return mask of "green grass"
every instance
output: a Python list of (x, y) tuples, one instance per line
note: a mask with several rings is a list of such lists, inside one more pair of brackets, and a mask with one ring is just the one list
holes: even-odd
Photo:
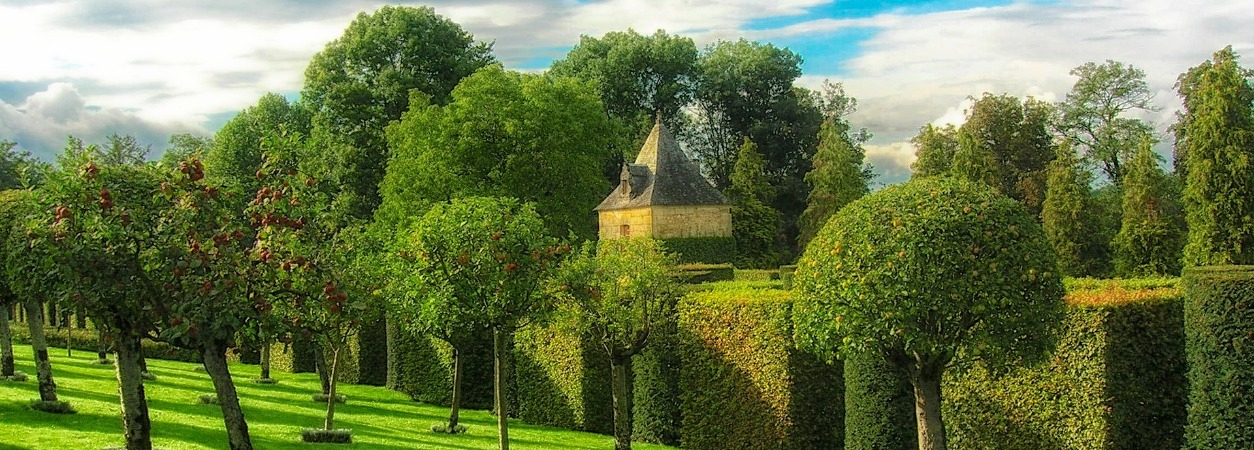
[[(317, 375), (276, 373), (277, 385), (258, 385), (249, 381), (259, 375), (257, 366), (231, 364), (231, 369), (248, 423), (254, 446), (259, 449), (355, 448), (360, 449), (491, 449), (497, 446), (496, 419), (486, 411), (462, 410), (461, 423), (469, 427), (466, 434), (450, 435), (431, 432), (431, 425), (447, 420), (447, 408), (414, 402), (403, 394), (378, 387), (341, 384), (338, 391), (349, 398), (349, 403), (337, 405), (336, 427), (353, 429), (353, 444), (307, 444), (300, 442), (300, 429), (322, 427), (326, 405), (312, 402), (310, 396), (318, 390)], [(123, 444), (116, 380), (112, 366), (92, 365), (95, 353), (77, 352), (70, 358), (63, 349), (49, 349), (60, 399), (69, 401), (79, 413), (71, 415), (54, 415), (31, 410), (27, 404), (38, 397), (30, 346), (16, 345), (17, 369), (30, 374), (30, 380), (20, 383), (0, 382), (0, 450), (51, 449), (95, 449)], [(144, 383), (149, 404), (154, 446), (170, 450), (227, 448), (227, 440), (218, 406), (199, 404), (199, 395), (214, 392), (206, 373), (194, 371), (194, 364), (151, 359), (147, 364), (158, 380)], [(612, 449), (613, 437), (527, 424), (511, 419), (509, 431), (511, 449)], [(642, 450), (670, 448), (656, 445), (632, 444)]]

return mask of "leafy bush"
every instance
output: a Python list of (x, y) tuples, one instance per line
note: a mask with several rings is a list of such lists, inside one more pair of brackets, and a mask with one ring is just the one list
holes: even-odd
[(715, 292), (742, 291), (747, 289), (758, 290), (777, 290), (782, 289), (782, 283), (778, 281), (715, 281), (704, 283), (685, 286), (685, 292), (704, 292), (708, 291)]
[(277, 384), (279, 380), (272, 378), (255, 378), (250, 381), (256, 384), (268, 385)]
[(843, 391), (839, 380), (840, 366), (825, 364), (817, 357), (799, 352), (792, 344), (790, 295), (787, 291), (746, 289), (737, 291), (693, 292), (682, 299), (678, 311), (679, 360), (684, 362), (680, 372), (681, 446), (687, 448), (789, 449), (796, 448), (840, 448), (843, 444)]
[(795, 265), (785, 265), (779, 267), (779, 278), (785, 290), (791, 290), (792, 288), (793, 279), (797, 266)]
[(13, 375), (9, 376), (0, 376), (0, 381), (19, 382), (24, 382), (28, 380), (28, 375), (21, 371), (14, 371)]
[(1161, 286), (1160, 282), (1117, 280), (1081, 284), (1096, 289), (1073, 291), (1066, 298), (1068, 305), (1056, 348), (1051, 359), (1035, 365), (999, 371), (978, 363), (946, 378), (945, 414), (950, 420), (949, 434), (953, 448), (1021, 450), (1048, 448), (1066, 448), (1080, 450), (1137, 449), (1180, 449), (1185, 418), (1185, 367), (1181, 301), (1173, 288), (1129, 290), (1122, 286)]
[(217, 395), (213, 394), (202, 394), (198, 396), (198, 404), (214, 405), (218, 405), (219, 401)]
[(732, 281), (735, 276), (735, 268), (730, 264), (684, 264), (679, 266), (681, 282), (693, 284), (697, 284), (718, 281)]
[(467, 428), (465, 425), (459, 424), (454, 427), (450, 428), (448, 423), (439, 423), (431, 425), (431, 431), (438, 433), (453, 434), (462, 434), (466, 432)]
[(698, 263), (719, 264), (732, 262), (737, 253), (736, 240), (732, 237), (692, 237), (688, 238), (679, 238), (661, 239), (662, 243), (669, 253), (677, 253), (681, 263)]
[[(314, 402), (321, 403), (327, 403), (330, 397), (331, 396), (322, 393), (312, 394), (311, 398)], [(343, 404), (347, 403), (347, 397), (342, 394), (336, 394), (335, 399), (336, 403)]]
[(50, 401), (32, 400), (29, 405), (32, 409), (43, 412), (55, 414), (74, 414), (77, 412), (68, 401)]
[(1185, 297), (1184, 316), (1189, 385), (1188, 419), (1185, 431), (1186, 450), (1254, 448), (1254, 330), (1254, 266), (1219, 266), (1185, 269), (1181, 283)]
[(302, 441), (308, 443), (333, 443), (346, 444), (351, 443), (352, 430), (344, 429), (327, 430), (323, 429), (302, 429), (301, 434)]
[(862, 354), (846, 358), (843, 362), (844, 372), (844, 450), (910, 449), (916, 447), (917, 435), (913, 391), (904, 369), (892, 366), (883, 356), (872, 354)]

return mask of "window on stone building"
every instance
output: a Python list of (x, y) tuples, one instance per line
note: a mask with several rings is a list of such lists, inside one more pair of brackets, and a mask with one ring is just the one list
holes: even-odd
[(630, 225), (626, 224), (622, 224), (621, 226), (620, 224), (620, 236), (625, 237), (629, 237), (630, 235)]

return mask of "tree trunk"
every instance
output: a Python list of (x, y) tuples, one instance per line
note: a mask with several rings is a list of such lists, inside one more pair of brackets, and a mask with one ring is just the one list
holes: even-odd
[(260, 378), (265, 379), (271, 378), (270, 373), (271, 349), (271, 343), (266, 339), (262, 344), (260, 359)]
[(454, 433), (459, 421), (459, 412), (461, 400), (462, 388), (461, 390), (463, 363), (461, 353), (458, 349), (454, 348), (453, 353), (453, 386), (451, 404), (451, 408), (447, 433)]
[(108, 357), (108, 345), (104, 338), (103, 334), (100, 334), (98, 340), (98, 349), (97, 353), (99, 361), (107, 361)]
[(320, 380), (322, 393), (324, 395), (330, 395), (331, 386), (332, 382), (332, 378), (328, 372), (326, 361), (325, 353), (322, 348), (318, 348), (317, 344), (311, 344), (315, 346), (315, 368)]
[(241, 407), (235, 386), (232, 381), (225, 355), (226, 347), (223, 343), (210, 341), (205, 343), (202, 355), (203, 365), (213, 383), (222, 413), (228, 436), (229, 445), (231, 450), (253, 450), (251, 442), (247, 424)]
[(0, 376), (9, 377), (13, 376), (15, 370), (10, 325), (9, 327), (11, 305), (6, 305), (0, 308)]
[(131, 336), (121, 337), (115, 342), (117, 375), (123, 415), (124, 436), (127, 450), (151, 450), (151, 425), (141, 372), (141, 363), (142, 359), (140, 338)]
[(335, 379), (337, 367), (339, 359), (339, 347), (332, 350), (329, 374), (328, 401), (327, 412), (324, 427), (325, 430), (333, 430), (334, 415), (337, 401), (336, 394), (337, 383)]
[(631, 409), (628, 384), (627, 357), (619, 356), (610, 356), (611, 370), (614, 432), (615, 444), (615, 450), (631, 450), (632, 425), (631, 420)]
[(149, 373), (148, 367), (146, 363), (146, 357), (143, 350), (142, 343), (142, 339), (137, 340), (138, 348), (137, 346), (138, 362), (141, 371), (144, 375)]
[(506, 342), (506, 333), (498, 328), (494, 333), (494, 387), (495, 401), (497, 408), (499, 443), (500, 450), (509, 450), (507, 424), (508, 408), (506, 396), (504, 357)]
[(941, 412), (941, 375), (943, 371), (943, 365), (932, 363), (915, 362), (909, 365), (909, 373), (914, 392), (918, 435), (918, 450), (946, 450), (945, 430)]
[(38, 302), (28, 301), (25, 305), (30, 333), (30, 341), (35, 357), (36, 369), (41, 401), (48, 402), (58, 401), (55, 384), (51, 369), (44, 332), (42, 308)]

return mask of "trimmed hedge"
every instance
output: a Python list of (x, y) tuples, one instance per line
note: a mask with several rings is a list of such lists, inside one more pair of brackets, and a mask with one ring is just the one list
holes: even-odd
[(1050, 448), (1085, 450), (1130, 449), (1179, 449), (1182, 441), (1186, 402), (1183, 320), (1181, 302), (1175, 289), (1126, 290), (1120, 282), (1114, 281), (1085, 286), (1093, 289), (1071, 292), (1067, 297), (1068, 308), (1053, 357), (1036, 365), (997, 371), (981, 363), (946, 374), (943, 406), (950, 443), (954, 448), (973, 449), (1032, 450)]
[[(341, 352), (341, 359), (336, 369), (338, 381), (356, 384), (386, 385), (388, 368), (387, 355), (388, 346), (386, 324), (380, 323), (376, 325), (364, 325), (359, 333), (351, 337), (347, 346)], [(271, 370), (292, 373), (309, 373), (316, 372), (315, 352), (316, 345), (311, 342), (297, 340), (289, 344), (275, 342), (271, 344)], [(329, 365), (331, 353), (325, 350), (324, 355)]]
[(730, 263), (734, 260), (737, 251), (735, 237), (693, 237), (689, 238), (672, 238), (660, 240), (667, 252), (678, 254), (680, 263), (706, 263), (715, 264)]
[(792, 288), (793, 279), (797, 266), (795, 265), (785, 265), (779, 267), (779, 278), (785, 290), (791, 290)]
[(734, 281), (768, 281), (779, 280), (779, 270), (761, 269), (736, 269), (734, 272)]
[[(388, 355), (386, 387), (406, 394), (416, 401), (446, 406), (451, 405), (452, 383), (452, 348), (446, 343), (433, 337), (417, 337), (401, 328), (401, 324), (389, 318), (386, 325)], [(490, 335), (486, 335), (463, 354), (462, 408), (471, 409), (490, 409), (493, 405), (493, 381), (492, 341)]]
[(608, 434), (613, 433), (613, 417), (609, 362), (608, 356), (595, 341), (581, 334), (578, 329), (579, 316), (564, 314), (549, 324), (533, 324), (515, 332), (513, 350), (517, 417), (529, 423), (549, 425)]
[(839, 381), (840, 367), (801, 353), (792, 344), (791, 297), (788, 291), (745, 289), (739, 290), (692, 292), (682, 299), (678, 308), (678, 333), (681, 368), (679, 381), (681, 426), (680, 443), (683, 448), (764, 449), (840, 448), (843, 444), (843, 390)]
[(730, 264), (684, 264), (679, 266), (681, 282), (691, 284), (698, 284), (719, 281), (732, 281), (735, 277), (735, 268)]
[(650, 334), (648, 344), (642, 352), (633, 357), (631, 364), (633, 380), (632, 392), (633, 440), (675, 446), (679, 445), (681, 431), (680, 401), (680, 384), (681, 358), (678, 349), (677, 326), (673, 310), (667, 315), (669, 319), (661, 327)]
[(844, 360), (844, 450), (912, 450), (917, 448), (917, 423), (915, 414), (913, 391), (904, 369), (892, 366), (882, 355), (866, 354)]
[(388, 352), (387, 332), (385, 320), (381, 318), (369, 322), (363, 323), (356, 339), (356, 364), (358, 368), (357, 379), (353, 382), (360, 384), (379, 386), (383, 386), (387, 383), (388, 364), (387, 360)]
[(1184, 311), (1189, 383), (1189, 406), (1185, 448), (1189, 450), (1216, 449), (1254, 449), (1254, 266), (1218, 266), (1185, 269), (1182, 281), (1185, 303)]

